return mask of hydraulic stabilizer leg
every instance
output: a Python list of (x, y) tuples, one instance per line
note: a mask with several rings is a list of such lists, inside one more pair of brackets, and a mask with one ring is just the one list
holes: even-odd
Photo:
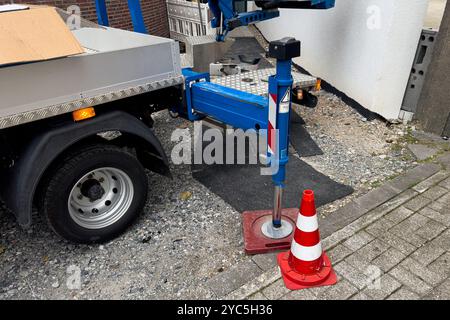
[(271, 162), (275, 161), (277, 165), (271, 165), (271, 168), (276, 168), (273, 173), (272, 178), (274, 185), (274, 207), (271, 222), (269, 221), (263, 224), (262, 229), (263, 234), (268, 237), (274, 239), (281, 239), (289, 236), (293, 230), (292, 224), (287, 220), (283, 219), (282, 214), (282, 199), (286, 176), (286, 165), (288, 161), (289, 135), (289, 127), (291, 104), (292, 77), (291, 72), (292, 58), (296, 57), (300, 55), (300, 42), (292, 38), (284, 38), (282, 40), (271, 42), (269, 48), (269, 57), (277, 58), (276, 75), (269, 78), (269, 111), (268, 134), (268, 156)]
[(248, 211), (243, 213), (244, 239), (245, 251), (250, 254), (254, 254), (286, 249), (290, 247), (294, 228), (298, 213), (298, 209), (282, 209), (282, 203), (283, 191), (285, 187), (286, 173), (286, 166), (288, 162), (289, 136), (289, 127), (291, 104), (291, 93), (293, 81), (291, 72), (292, 58), (300, 56), (300, 42), (291, 37), (269, 43), (269, 57), (277, 59), (276, 75), (269, 77), (268, 126), (267, 130), (268, 154), (274, 188), (274, 205), (273, 210), (259, 211)]

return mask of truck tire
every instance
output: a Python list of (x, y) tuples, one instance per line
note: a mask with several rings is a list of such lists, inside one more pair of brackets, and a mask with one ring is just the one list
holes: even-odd
[(125, 149), (110, 145), (93, 145), (75, 150), (62, 159), (47, 176), (46, 181), (43, 185), (39, 207), (52, 229), (59, 235), (67, 240), (79, 243), (91, 243), (107, 241), (119, 235), (140, 215), (147, 200), (148, 181), (143, 167), (134, 154)]

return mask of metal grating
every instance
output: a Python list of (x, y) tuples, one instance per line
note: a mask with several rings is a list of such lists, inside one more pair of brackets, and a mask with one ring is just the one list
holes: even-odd
[[(239, 74), (221, 77), (212, 77), (210, 81), (220, 85), (253, 94), (262, 96), (266, 96), (268, 92), (268, 78), (276, 73), (276, 68), (269, 68), (267, 69), (263, 69), (251, 71)], [(294, 82), (294, 86), (305, 88), (315, 86), (317, 79), (308, 75), (302, 74), (293, 70), (292, 74)]]

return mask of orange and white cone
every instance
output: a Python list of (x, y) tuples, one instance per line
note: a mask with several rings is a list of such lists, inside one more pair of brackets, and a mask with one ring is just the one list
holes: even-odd
[(290, 251), (278, 254), (278, 261), (284, 282), (287, 288), (291, 290), (297, 290), (314, 287), (332, 285), (337, 283), (337, 277), (332, 268), (330, 260), (322, 249), (318, 225), (318, 221), (314, 199), (314, 193), (310, 190), (306, 190), (303, 195), (295, 232)]

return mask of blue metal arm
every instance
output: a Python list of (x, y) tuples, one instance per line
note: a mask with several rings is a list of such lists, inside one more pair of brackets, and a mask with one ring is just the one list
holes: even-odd
[(147, 34), (147, 31), (142, 13), (140, 2), (140, 0), (128, 0), (128, 4), (131, 17), (135, 33), (136, 32)]
[(267, 134), (268, 158), (272, 168), (277, 168), (272, 173), (272, 178), (275, 188), (275, 203), (272, 222), (273, 228), (282, 228), (281, 203), (282, 193), (285, 186), (286, 172), (286, 166), (288, 162), (289, 136), (289, 128), (291, 105), (292, 78), (291, 71), (292, 59), (300, 55), (301, 47), (300, 42), (292, 38), (284, 38), (280, 40), (271, 42), (269, 46), (269, 56), (277, 60), (276, 75), (269, 77), (269, 97), (263, 97), (229, 88), (210, 82), (209, 73), (197, 73), (189, 69), (183, 69), (183, 74), (185, 78), (185, 95), (184, 104), (175, 107), (171, 110), (192, 121), (208, 117), (240, 129), (265, 129)]
[[(140, 2), (139, 0), (128, 0), (128, 5), (133, 26), (135, 32), (147, 34), (147, 31), (142, 13)], [(106, 3), (105, 0), (95, 0), (97, 15), (98, 24), (105, 26), (109, 26), (109, 22)]]
[(109, 26), (109, 22), (106, 5), (105, 0), (95, 0), (96, 9), (97, 15), (98, 24), (104, 26)]
[(298, 1), (268, 0), (263, 2), (270, 4), (270, 9), (259, 10), (241, 13), (237, 12), (234, 5), (237, 1), (248, 1), (246, 0), (208, 0), (208, 4), (214, 17), (212, 21), (211, 20), (212, 27), (218, 29), (217, 37), (217, 41), (224, 41), (225, 38), (229, 31), (241, 26), (246, 26), (255, 23), (275, 18), (279, 16), (279, 12), (276, 8), (316, 9), (328, 9), (334, 7), (335, 3), (335, 0), (320, 0)]

